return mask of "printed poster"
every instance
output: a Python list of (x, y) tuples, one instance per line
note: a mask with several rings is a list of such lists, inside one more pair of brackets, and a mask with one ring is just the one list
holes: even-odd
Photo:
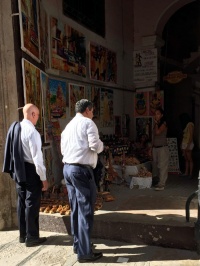
[(155, 114), (155, 109), (159, 107), (162, 107), (160, 108), (164, 109), (164, 91), (162, 91), (158, 90), (160, 91), (156, 91), (152, 92), (154, 91), (149, 92), (149, 114), (150, 116), (154, 116)]
[(148, 136), (148, 140), (151, 141), (152, 141), (152, 117), (137, 117), (136, 120), (136, 139), (139, 139), (139, 136), (142, 134), (146, 134)]
[(171, 174), (176, 173), (180, 173), (179, 161), (178, 152), (177, 139), (175, 138), (167, 138), (167, 142), (169, 150), (169, 165), (168, 172), (173, 173)]
[(62, 80), (56, 79), (51, 79), (53, 78), (49, 79), (50, 100), (50, 107), (51, 115), (51, 119), (66, 118), (66, 108), (67, 104), (68, 92), (66, 86), (66, 82)]
[(135, 92), (134, 101), (134, 116), (137, 117), (144, 116), (148, 116), (149, 112), (149, 92), (137, 92), (136, 94)]
[(84, 77), (86, 77), (86, 51), (85, 36), (81, 33), (68, 25), (63, 23), (62, 21), (54, 17), (50, 17), (50, 23), (51, 53), (51, 68), (64, 71)]
[(40, 114), (36, 127), (39, 132), (43, 135), (43, 131), (42, 112), (42, 99), (41, 86), (40, 73), (40, 69), (35, 66), (28, 61), (24, 59), (22, 59), (22, 68), (23, 82), (24, 94), (25, 104), (30, 103), (31, 103), (37, 106), (39, 110)]
[(31, 56), (32, 57), (39, 62), (40, 62), (40, 44), (39, 31), (38, 20), (39, 22), (38, 13), (38, 1), (36, 0), (18, 0), (19, 6), (19, 13), (20, 27), (21, 45), (21, 49)]
[(113, 125), (113, 105), (113, 90), (109, 89), (101, 88), (101, 94), (100, 111), (100, 118), (101, 126), (104, 127), (112, 127)]
[(70, 117), (74, 117), (75, 115), (75, 106), (76, 102), (80, 100), (86, 98), (84, 97), (85, 95), (85, 87), (81, 85), (75, 84), (69, 84), (70, 103)]

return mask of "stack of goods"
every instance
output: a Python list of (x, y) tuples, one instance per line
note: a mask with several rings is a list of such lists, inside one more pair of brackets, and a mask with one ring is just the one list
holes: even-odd
[[(70, 207), (66, 186), (56, 187), (55, 185), (53, 188), (43, 193), (43, 196), (41, 200), (40, 212), (51, 214), (58, 214), (58, 213), (62, 215), (70, 215), (71, 212)], [(95, 208), (94, 211), (96, 211), (102, 208), (103, 204), (103, 200), (104, 201), (109, 201), (109, 198), (106, 198), (106, 200), (105, 199), (102, 195), (98, 194), (97, 197), (95, 204)]]
[(139, 173), (135, 175), (138, 177), (147, 178), (148, 177), (152, 177), (152, 173), (145, 168), (147, 167), (141, 167), (138, 172)]
[(115, 200), (115, 196), (114, 198), (110, 193), (111, 192), (105, 192), (107, 191), (103, 192), (99, 192), (97, 198), (98, 200), (98, 198), (102, 198), (102, 201), (106, 202), (110, 202)]
[(150, 188), (152, 184), (152, 173), (145, 168), (146, 167), (141, 167), (138, 172), (138, 173), (134, 175), (135, 176), (130, 175), (132, 178), (130, 184), (130, 189), (132, 189), (134, 187), (138, 187), (140, 189)]
[(115, 162), (112, 164), (117, 165), (127, 165), (132, 166), (140, 164), (140, 162), (136, 157), (132, 156), (125, 156), (124, 158), (121, 156), (115, 156), (113, 160)]

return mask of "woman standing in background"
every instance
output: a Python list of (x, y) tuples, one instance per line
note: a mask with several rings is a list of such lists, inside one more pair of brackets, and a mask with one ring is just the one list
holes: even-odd
[(158, 191), (164, 190), (165, 184), (168, 177), (169, 152), (168, 146), (167, 143), (167, 125), (163, 110), (161, 107), (157, 107), (155, 111), (155, 118), (154, 122), (155, 124), (153, 130), (153, 139), (152, 143), (153, 145), (152, 149), (153, 161), (153, 176), (157, 176), (159, 177), (159, 181), (157, 185), (155, 185), (155, 190)]
[(187, 176), (190, 178), (192, 178), (193, 168), (193, 164), (192, 151), (194, 147), (193, 137), (194, 129), (194, 125), (190, 117), (187, 113), (184, 113), (179, 116), (183, 132), (183, 136), (181, 145), (181, 149), (185, 160), (185, 173), (182, 175)]

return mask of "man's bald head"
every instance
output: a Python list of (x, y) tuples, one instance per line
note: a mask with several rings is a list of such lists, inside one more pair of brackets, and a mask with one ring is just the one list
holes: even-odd
[(39, 115), (39, 109), (33, 104), (30, 103), (26, 104), (23, 108), (23, 112), (24, 118), (30, 121), (35, 125), (36, 125)]

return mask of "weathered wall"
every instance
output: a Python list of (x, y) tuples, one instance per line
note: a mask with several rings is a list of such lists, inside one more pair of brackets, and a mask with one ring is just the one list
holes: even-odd
[[(4, 148), (5, 141), (7, 130), (10, 124), (14, 121), (18, 119), (18, 102), (16, 82), (15, 60), (14, 53), (14, 47), (11, 10), (11, 5), (10, 1), (5, 0), (1, 0), (0, 3), (0, 65), (0, 113), (1, 113), (0, 120), (0, 169), (2, 169)], [(10, 227), (16, 226), (17, 222), (16, 215), (16, 198), (15, 185), (12, 179), (6, 174), (2, 174), (0, 170), (0, 230)]]

